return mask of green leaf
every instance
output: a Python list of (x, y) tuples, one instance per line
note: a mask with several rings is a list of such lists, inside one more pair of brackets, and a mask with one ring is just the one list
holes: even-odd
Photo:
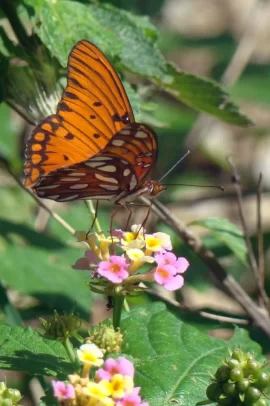
[(212, 235), (219, 241), (226, 245), (244, 264), (247, 264), (247, 250), (243, 233), (235, 224), (231, 223), (228, 219), (224, 218), (217, 218), (212, 217), (205, 219), (192, 222), (190, 225), (197, 225), (201, 226), (210, 230)]
[(78, 40), (87, 39), (95, 44), (111, 59), (120, 70), (128, 70), (141, 76), (149, 78), (186, 104), (198, 111), (209, 113), (223, 120), (234, 124), (246, 126), (252, 124), (248, 118), (240, 113), (237, 106), (230, 101), (227, 93), (222, 90), (218, 84), (196, 76), (178, 71), (172, 64), (166, 62), (158, 47), (157, 38), (157, 30), (146, 17), (135, 16), (131, 13), (108, 4), (83, 4), (67, 0), (56, 2), (28, 0), (24, 1), (29, 5), (39, 4), (35, 9), (40, 21), (35, 27), (35, 31), (41, 40), (62, 65), (66, 66), (69, 52)]
[(117, 35), (121, 43), (121, 49), (119, 55), (120, 60), (123, 67), (142, 76), (152, 77), (162, 79), (166, 73), (166, 65), (165, 60), (157, 46), (156, 40), (157, 36), (156, 30), (146, 18), (140, 17), (136, 17), (127, 11), (121, 10), (109, 5), (90, 5), (90, 11), (93, 16), (99, 23), (104, 25), (109, 32)]
[(89, 273), (77, 270), (71, 268), (75, 261), (82, 256), (84, 251), (67, 247), (61, 242), (58, 239), (40, 234), (35, 231), (26, 225), (13, 223), (10, 221), (0, 220), (0, 239), (1, 259), (0, 278), (8, 285), (27, 295), (32, 295), (39, 299), (40, 302), (50, 307), (68, 311), (76, 305), (76, 309), (84, 318), (89, 318), (89, 314), (91, 301), (91, 294), (87, 284), (89, 281)]
[(224, 121), (238, 125), (245, 126), (253, 124), (247, 117), (239, 112), (239, 108), (229, 100), (229, 95), (216, 83), (191, 74), (180, 71), (175, 66), (168, 62), (167, 67), (167, 74), (169, 75), (166, 80), (162, 85), (165, 89), (181, 101), (196, 110), (208, 113)]
[(123, 316), (121, 327), (125, 332), (125, 352), (134, 358), (136, 370), (135, 379), (136, 386), (141, 386), (143, 398), (152, 405), (159, 406), (178, 404), (192, 406), (205, 399), (205, 391), (210, 381), (210, 372), (215, 372), (224, 357), (228, 356), (228, 347), (235, 348), (241, 343), (243, 351), (253, 351), (257, 354), (261, 353), (259, 345), (250, 340), (246, 331), (236, 330), (235, 336), (228, 342), (211, 337), (184, 323), (167, 311), (164, 305), (157, 303), (149, 306), (138, 307)]
[(42, 7), (38, 8), (38, 15), (40, 20), (39, 24), (35, 26), (35, 31), (42, 41), (50, 51), (59, 61), (63, 67), (67, 67), (67, 57), (75, 43), (83, 39), (86, 39), (94, 43), (105, 51), (109, 57), (115, 56), (120, 50), (121, 45), (115, 33), (106, 31), (95, 17), (91, 15), (90, 8), (88, 5), (73, 2), (73, 1), (63, 0), (60, 2), (48, 2), (44, 1)]
[(70, 362), (66, 352), (63, 346), (60, 342), (46, 339), (40, 336), (37, 331), (30, 328), (12, 327), (3, 324), (0, 328), (0, 369), (23, 371), (33, 375), (37, 375), (56, 376), (64, 378), (70, 373), (74, 372), (74, 367)]

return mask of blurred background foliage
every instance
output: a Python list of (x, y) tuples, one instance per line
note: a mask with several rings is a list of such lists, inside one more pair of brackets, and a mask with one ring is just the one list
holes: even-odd
[[(38, 316), (46, 317), (53, 309), (70, 311), (75, 302), (77, 311), (85, 320), (95, 324), (109, 315), (105, 307), (106, 299), (102, 300), (87, 290), (88, 273), (72, 270), (71, 266), (84, 251), (69, 233), (43, 210), (15, 181), (6, 166), (22, 181), (25, 143), (33, 128), (18, 112), (23, 114), (32, 124), (48, 114), (61, 96), (67, 54), (74, 43), (74, 33), (84, 36), (89, 24), (80, 13), (80, 7), (93, 6), (91, 17), (91, 35), (87, 38), (100, 46), (107, 44), (103, 51), (109, 54), (118, 69), (125, 74), (125, 83), (137, 119), (146, 122), (155, 129), (159, 142), (159, 156), (153, 179), (159, 179), (190, 148), (192, 153), (167, 177), (166, 183), (216, 184), (224, 186), (225, 190), (172, 186), (160, 198), (178, 217), (200, 234), (206, 245), (212, 249), (224, 267), (237, 279), (250, 295), (256, 297), (256, 285), (247, 264), (243, 236), (237, 227), (233, 238), (215, 224), (202, 221), (208, 217), (225, 218), (239, 227), (238, 209), (226, 156), (233, 155), (241, 174), (244, 197), (244, 209), (254, 246), (257, 247), (256, 191), (259, 174), (263, 174), (263, 196), (262, 211), (266, 258), (269, 257), (270, 235), (269, 205), (270, 201), (270, 138), (269, 134), (270, 122), (269, 108), (270, 102), (270, 30), (264, 19), (270, 18), (270, 2), (251, 0), (129, 0), (112, 0), (108, 10), (103, 1), (91, 3), (87, 0), (78, 0), (75, 7), (72, 1), (64, 1), (66, 14), (62, 13), (63, 0), (9, 0), (21, 19), (28, 34), (34, 33), (30, 43), (37, 57), (33, 60), (25, 47), (16, 47), (17, 38), (6, 17), (2, 6), (0, 25), (1, 75), (0, 84), (2, 101), (0, 108), (0, 277), (10, 288), (11, 298), (20, 310), (26, 324), (35, 325)], [(227, 68), (243, 66), (238, 78), (235, 71), (226, 72), (236, 78), (229, 92), (243, 114), (254, 122), (253, 126), (237, 126), (212, 118), (210, 122), (203, 118), (195, 128), (199, 113), (165, 91), (164, 69), (162, 55), (186, 72), (220, 81)], [(243, 310), (214, 285), (205, 265), (164, 225), (152, 214), (147, 231), (165, 231), (171, 234), (175, 252), (188, 258), (191, 264), (186, 276), (186, 283), (179, 295), (182, 303), (194, 310), (209, 309), (224, 315), (243, 315)], [(48, 205), (65, 219), (74, 229), (86, 231), (91, 222), (88, 212), (83, 202), (59, 203), (49, 201)], [(231, 335), (230, 329), (188, 313), (180, 317), (223, 338)], [(147, 75), (149, 65), (137, 45), (143, 38), (160, 62)], [(98, 213), (103, 230), (108, 230), (113, 206), (105, 202)], [(137, 223), (145, 217), (145, 209), (134, 209), (133, 223)], [(117, 215), (115, 227), (125, 226), (125, 213)], [(125, 50), (119, 51), (118, 35), (128, 39)], [(254, 337), (262, 342), (266, 352), (270, 346), (254, 331)], [(148, 302), (154, 299), (146, 296), (132, 301)], [(120, 19), (129, 19), (130, 25), (125, 30)], [(212, 91), (209, 87), (201, 97), (206, 99)], [(101, 23), (110, 34), (98, 31)], [(33, 101), (39, 92), (42, 102)], [(46, 98), (51, 91), (53, 96), (48, 103)], [(19, 64), (22, 56), (28, 63)], [(41, 88), (34, 88), (38, 79)], [(139, 38), (138, 26), (144, 36)], [(1, 313), (1, 322), (7, 321)], [(236, 56), (238, 64), (232, 64)], [(233, 226), (229, 225), (231, 234)]]

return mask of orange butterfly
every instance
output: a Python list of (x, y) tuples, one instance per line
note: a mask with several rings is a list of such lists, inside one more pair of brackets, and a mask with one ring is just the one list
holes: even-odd
[(36, 127), (27, 143), (25, 169), (25, 186), (31, 188), (39, 197), (51, 199), (61, 202), (79, 199), (100, 199), (109, 200), (117, 204), (124, 204), (143, 194), (154, 196), (166, 188), (158, 182), (148, 180), (150, 172), (157, 160), (157, 139), (154, 133), (148, 126), (135, 122), (131, 106), (123, 86), (116, 72), (104, 54), (94, 45), (86, 40), (82, 40), (73, 47), (68, 60), (68, 77), (67, 86), (58, 105), (56, 114), (49, 116)]

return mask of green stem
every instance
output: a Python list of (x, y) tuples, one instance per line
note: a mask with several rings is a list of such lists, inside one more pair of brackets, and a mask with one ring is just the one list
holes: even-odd
[(64, 342), (63, 340), (63, 344), (65, 348), (72, 363), (77, 365), (77, 359), (72, 345), (69, 339), (70, 338), (66, 338)]
[(113, 326), (115, 331), (117, 331), (118, 328), (120, 328), (121, 316), (121, 314), (124, 302), (124, 297), (122, 296), (114, 296), (113, 299)]
[(126, 297), (124, 300), (124, 308), (126, 312), (130, 312), (130, 308)]
[(20, 20), (16, 12), (16, 10), (11, 0), (0, 0), (0, 7), (3, 11), (9, 21), (10, 24), (21, 46), (22, 46), (29, 51), (33, 51), (33, 45), (30, 40), (23, 25)]
[(18, 311), (13, 305), (10, 301), (8, 296), (6, 287), (2, 281), (0, 281), (0, 306), (3, 310), (6, 315), (9, 325), (14, 326), (23, 326), (24, 324), (22, 319)]

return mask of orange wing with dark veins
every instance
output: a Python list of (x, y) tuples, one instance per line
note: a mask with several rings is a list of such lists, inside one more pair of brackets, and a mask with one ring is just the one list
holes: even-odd
[(39, 179), (58, 169), (85, 161), (104, 149), (115, 134), (129, 124), (134, 122), (133, 112), (123, 86), (116, 72), (104, 54), (94, 45), (83, 39), (74, 46), (69, 56), (68, 65), (68, 75), (67, 86), (59, 103), (56, 114), (48, 117), (34, 130), (27, 143), (25, 170), (25, 186), (33, 188)]
[(79, 199), (102, 199), (116, 201), (119, 196), (121, 198), (135, 194), (141, 188), (143, 188), (157, 159), (157, 140), (153, 131), (148, 127), (139, 123), (133, 123), (115, 134), (106, 147), (101, 151), (86, 161), (73, 165), (51, 171), (48, 175), (42, 176), (34, 188), (38, 196), (60, 201), (69, 201)]

